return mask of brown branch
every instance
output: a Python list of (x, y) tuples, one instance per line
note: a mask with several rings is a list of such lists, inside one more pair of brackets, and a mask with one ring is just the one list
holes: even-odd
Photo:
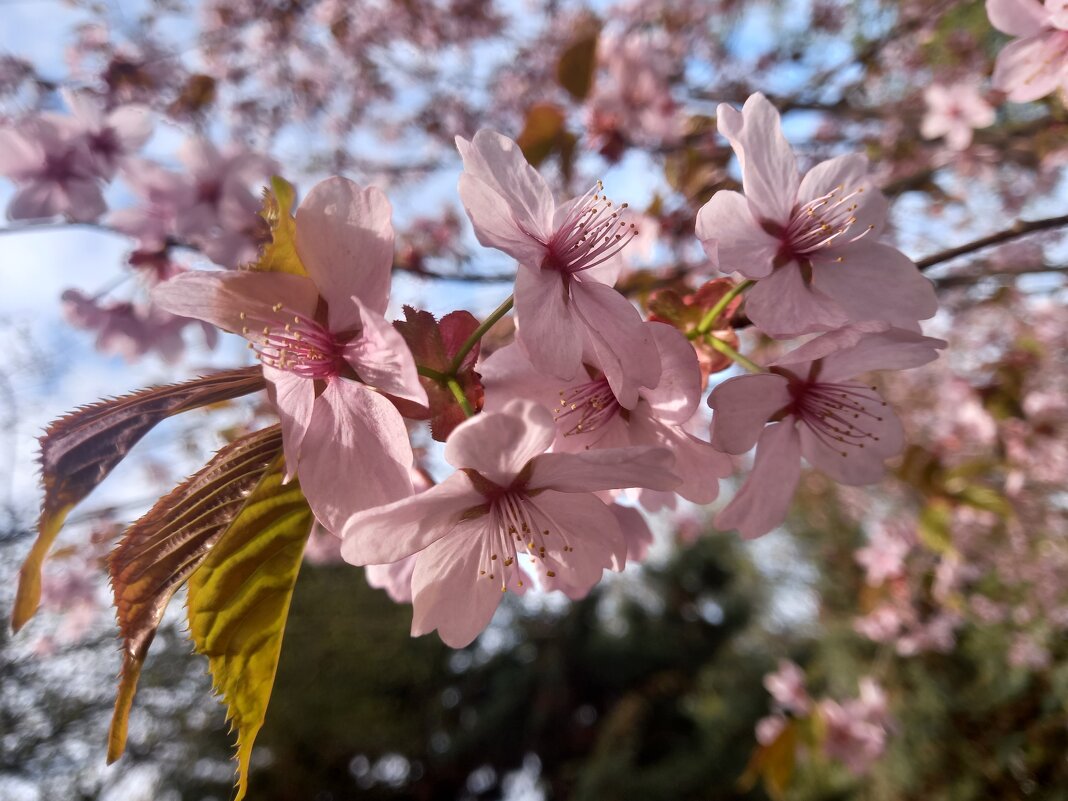
[(1004, 230), (956, 247), (946, 249), (915, 262), (919, 270), (924, 271), (939, 264), (982, 249), (1014, 240), (1031, 233), (1052, 229), (1068, 225), (1068, 215), (1027, 222), (1019, 221), (1011, 227)]
[(1014, 278), (1019, 276), (1049, 274), (1068, 276), (1068, 266), (1047, 266), (1018, 270), (995, 270), (980, 272), (971, 272), (939, 278), (934, 281), (937, 289), (945, 289), (972, 284), (986, 278)]

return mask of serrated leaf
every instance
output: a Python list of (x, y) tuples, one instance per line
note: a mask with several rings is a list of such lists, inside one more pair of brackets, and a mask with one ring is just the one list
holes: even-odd
[(307, 276), (307, 272), (300, 259), (296, 247), (296, 223), (292, 212), (296, 195), (294, 187), (284, 179), (278, 176), (272, 176), (270, 189), (265, 188), (263, 194), (263, 205), (260, 214), (270, 227), (271, 240), (262, 247), (257, 261), (252, 268), (257, 270), (281, 272)]
[(142, 666), (170, 598), (206, 558), (219, 537), (232, 523), (269, 468), (276, 462), (282, 449), (281, 427), (276, 425), (239, 439), (219, 451), (202, 469), (158, 501), (149, 512), (128, 528), (121, 541), (109, 556), (108, 563), (120, 631), (124, 639), (122, 670), (108, 742), (108, 763), (117, 760), (125, 748), (128, 718)]
[(20, 579), (12, 616), (12, 627), (17, 631), (32, 617), (40, 601), (42, 564), (56, 538), (69, 511), (89, 494), (114, 468), (146, 433), (167, 417), (196, 408), (236, 398), (263, 388), (265, 384), (260, 367), (248, 367), (197, 378), (183, 383), (153, 387), (81, 408), (52, 423), (41, 438), (40, 458), (44, 496), (38, 524), (38, 537), (20, 570)]
[(304, 548), (314, 517), (296, 482), (282, 485), (284, 467), (280, 458), (261, 480), (247, 502), (190, 579), (188, 601), (190, 631), (197, 651), (208, 656), (215, 688), (228, 706), (228, 718), (237, 732), (238, 789), (236, 801), (245, 797), (250, 756), (255, 738), (263, 724), (277, 668), (285, 624)]
[[(444, 376), (448, 373), (452, 361), (466, 340), (478, 327), (479, 321), (468, 311), (452, 311), (438, 322), (431, 313), (404, 306), (405, 320), (393, 322), (411, 350), (418, 366), (430, 369)], [(432, 438), (444, 442), (453, 429), (466, 419), (466, 415), (446, 383), (421, 374), (420, 381), (428, 395), (429, 415)], [(480, 411), (484, 402), (484, 392), (479, 375), (474, 369), (481, 343), (477, 343), (466, 355), (453, 376), (473, 410)]]
[(561, 55), (557, 64), (556, 75), (558, 83), (578, 101), (583, 101), (588, 97), (594, 82), (599, 31), (596, 26), (573, 38)]

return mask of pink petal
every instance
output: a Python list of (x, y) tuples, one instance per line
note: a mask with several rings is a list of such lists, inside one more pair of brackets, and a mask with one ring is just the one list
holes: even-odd
[[(600, 580), (605, 569), (622, 570), (626, 560), (627, 544), (617, 519), (606, 504), (593, 495), (586, 493), (574, 494), (546, 491), (531, 499), (528, 504), (538, 513), (533, 516), (537, 524), (548, 530), (546, 565), (568, 586), (585, 592)], [(572, 550), (563, 551), (565, 545)]]
[(771, 274), (775, 257), (781, 245), (780, 241), (765, 231), (754, 217), (748, 201), (738, 192), (724, 190), (716, 193), (697, 213), (696, 232), (713, 266), (724, 273), (738, 272), (750, 279), (761, 279)]
[(35, 220), (53, 217), (63, 212), (67, 204), (67, 199), (65, 194), (57, 184), (50, 182), (32, 182), (26, 184), (18, 189), (7, 207), (7, 217), (12, 220)]
[(154, 126), (153, 114), (147, 107), (135, 105), (128, 105), (117, 108), (108, 115), (107, 121), (120, 140), (124, 153), (136, 152), (150, 139)]
[(766, 427), (759, 440), (753, 469), (745, 483), (732, 500), (715, 518), (715, 525), (722, 530), (737, 529), (745, 539), (752, 539), (768, 533), (784, 521), (800, 475), (800, 442), (793, 417)]
[(548, 489), (564, 492), (587, 492), (634, 487), (673, 491), (681, 482), (671, 469), (674, 461), (671, 452), (664, 448), (639, 446), (629, 447), (586, 451), (579, 453), (548, 453), (534, 457), (528, 487), (533, 490)]
[(536, 370), (569, 381), (578, 373), (581, 366), (583, 341), (581, 325), (566, 299), (566, 288), (560, 275), (552, 270), (521, 268), (518, 272), (514, 292), (517, 329), (516, 340), (527, 354)]
[(763, 94), (755, 93), (748, 98), (740, 113), (729, 105), (721, 104), (716, 111), (719, 131), (730, 141), (741, 165), (745, 195), (759, 219), (771, 221), (786, 226), (794, 206), (799, 185), (799, 177), (794, 154), (783, 133), (779, 113)]
[(545, 244), (549, 238), (540, 239), (529, 229), (521, 228), (505, 199), (488, 184), (476, 177), (465, 172), (459, 179), (459, 195), (473, 226), (477, 239), (482, 245), (500, 250), (511, 256), (522, 265), (535, 270), (540, 268), (547, 252)]
[(692, 502), (700, 504), (711, 503), (719, 494), (719, 479), (730, 475), (733, 468), (730, 458), (707, 442), (697, 439), (677, 425), (671, 425), (642, 413), (643, 409), (640, 405), (631, 416), (630, 428), (632, 439), (636, 445), (647, 445), (665, 448), (674, 455), (673, 473), (682, 478), (682, 483), (674, 488), (675, 493)]
[(751, 449), (761, 435), (767, 422), (779, 411), (791, 404), (792, 400), (787, 379), (778, 375), (768, 373), (733, 377), (715, 386), (709, 396), (708, 404), (714, 411), (711, 430), (711, 444), (719, 450), (731, 454), (742, 454)]
[(863, 373), (875, 370), (898, 370), (916, 367), (930, 362), (938, 357), (937, 350), (948, 346), (944, 340), (924, 336), (916, 332), (897, 328), (891, 328), (886, 331), (866, 334), (861, 337), (855, 346), (832, 353), (823, 359), (820, 375), (820, 381), (833, 382), (850, 379)]
[(389, 597), (396, 603), (411, 603), (413, 598), (412, 591), (412, 582), (417, 556), (413, 555), (394, 563), (382, 565), (368, 565), (365, 569), (365, 577), (370, 587), (378, 589), (384, 589)]
[(362, 381), (390, 395), (407, 400), (425, 407), (428, 403), (426, 392), (420, 381), (412, 354), (400, 333), (378, 313), (364, 305), (357, 296), (352, 296), (351, 303), (358, 308), (362, 330), (360, 336), (346, 345), (344, 349), (344, 358), (350, 364)]
[(62, 186), (66, 196), (63, 211), (73, 220), (79, 222), (90, 222), (96, 220), (107, 211), (107, 206), (103, 197), (100, 184), (95, 180), (71, 180)]
[(854, 431), (869, 435), (860, 443), (861, 447), (846, 444), (830, 438), (825, 431), (814, 431), (806, 424), (800, 426), (801, 453), (809, 463), (837, 482), (850, 485), (861, 485), (875, 483), (881, 479), (885, 471), (884, 460), (901, 452), (905, 442), (903, 428), (895, 413), (879, 396), (864, 385), (835, 384), (834, 389), (852, 388), (853, 392), (849, 399), (850, 404), (860, 411), (844, 415), (845, 423), (852, 426)]
[[(315, 402), (302, 447), (298, 471), (302, 490), (318, 520), (331, 532), (339, 532), (348, 518), (357, 512), (403, 498), (413, 493), (410, 472), (413, 456), (406, 427), (395, 407), (381, 395), (355, 382), (333, 378)], [(373, 563), (391, 562), (396, 559), (374, 559)]]
[(995, 88), (1007, 93), (1008, 99), (1014, 102), (1029, 102), (1042, 98), (1057, 89), (1065, 73), (1064, 52), (1066, 31), (1045, 31), (1036, 35), (1011, 42), (998, 54), (992, 79)]
[(297, 472), (302, 444), (310, 422), (315, 398), (315, 385), (314, 381), (264, 365), (263, 370), (267, 383), (267, 393), (279, 416), (282, 428), (284, 453), (286, 464), (286, 481), (290, 481)]
[(643, 323), (640, 313), (624, 296), (610, 287), (596, 283), (574, 281), (571, 288), (572, 298), (575, 309), (581, 316), (597, 359), (620, 405), (628, 409), (636, 406), (640, 387), (654, 388), (658, 383), (662, 374), (659, 353), (651, 333)]
[(808, 285), (803, 279), (801, 269), (797, 263), (791, 262), (776, 269), (771, 276), (758, 282), (747, 294), (745, 308), (749, 317), (757, 327), (774, 338), (787, 338), (811, 332), (834, 330), (848, 323), (850, 319), (835, 300), (822, 290), (822, 285)]
[(367, 307), (381, 314), (385, 313), (388, 304), (393, 260), (393, 233), (390, 203), (377, 187), (364, 188), (344, 178), (334, 177), (318, 183), (301, 203), (296, 215), (296, 244), (301, 260), (320, 293), (330, 307), (332, 321), (336, 319), (334, 305), (348, 306), (351, 296), (359, 297)]
[(513, 400), (505, 405), (500, 412), (479, 414), (461, 424), (449, 435), (444, 452), (445, 459), (455, 467), (473, 469), (500, 486), (507, 487), (533, 457), (544, 452), (552, 443), (555, 433), (552, 415), (545, 407), (527, 400)]
[(1003, 32), (1012, 36), (1027, 37), (1037, 34), (1045, 25), (1049, 12), (1036, 0), (986, 0), (986, 11), (992, 25)]
[(666, 422), (683, 423), (689, 420), (696, 410), (702, 394), (700, 370), (694, 348), (683, 334), (673, 327), (663, 323), (650, 322), (645, 324), (657, 347), (661, 364), (661, 377), (655, 388), (641, 390), (639, 395), (655, 410), (657, 418)]
[(479, 571), (482, 541), (486, 536), (484, 518), (458, 525), (450, 535), (439, 540), (422, 552), (417, 559), (412, 579), (413, 611), (412, 636), (419, 636), (435, 630), (446, 645), (457, 649), (470, 644), (488, 625), (503, 596), (498, 583), (480, 578)]
[(502, 199), (520, 228), (546, 243), (551, 236), (555, 204), (549, 187), (535, 168), (531, 166), (516, 143), (507, 137), (492, 130), (482, 129), (477, 132), (470, 143), (458, 136), (456, 142), (464, 164), (465, 173), (481, 181)]
[(39, 143), (22, 131), (10, 129), (0, 130), (0, 174), (16, 180), (23, 179), (36, 173), (42, 168), (44, 161), (44, 153)]
[(484, 412), (498, 412), (506, 403), (517, 398), (532, 400), (550, 409), (558, 405), (560, 389), (565, 391), (585, 380), (584, 376), (576, 376), (570, 383), (553, 378), (535, 370), (523, 349), (515, 342), (494, 352), (479, 364), (477, 369), (485, 389)]
[(899, 326), (915, 325), (916, 321), (932, 317), (937, 310), (938, 303), (932, 282), (922, 275), (911, 260), (895, 248), (877, 243), (858, 242), (848, 248), (834, 249), (842, 262), (813, 262), (813, 284), (833, 299), (848, 314), (850, 321), (881, 320)]
[(643, 561), (647, 555), (654, 538), (645, 517), (638, 509), (618, 504), (613, 504), (608, 507), (616, 519), (627, 545), (626, 559), (628, 563)]
[(868, 175), (868, 159), (859, 154), (848, 154), (822, 162), (806, 173), (798, 191), (798, 204), (804, 204), (826, 195), (837, 189), (840, 195), (859, 191), (851, 201), (857, 206), (852, 215), (856, 218), (850, 236), (866, 232), (865, 236), (873, 240), (879, 236), (884, 229), (889, 207), (888, 200), (871, 181)]
[(391, 503), (354, 514), (346, 521), (341, 530), (342, 544), (341, 548), (342, 558), (354, 565), (389, 564), (418, 553), (449, 533), (468, 509), (485, 504), (485, 500), (474, 488), (464, 473), (456, 472), (444, 481), (423, 492)]
[[(205, 321), (225, 330), (240, 334), (245, 326), (252, 327), (249, 318), (257, 320), (280, 320), (283, 325), (294, 314), (313, 316), (319, 296), (315, 286), (305, 277), (282, 273), (243, 271), (189, 271), (178, 275), (154, 287), (151, 293), (152, 301), (162, 309), (176, 315)], [(285, 307), (280, 313), (273, 310), (279, 302), (285, 302)], [(250, 336), (256, 336), (260, 330), (250, 331)]]

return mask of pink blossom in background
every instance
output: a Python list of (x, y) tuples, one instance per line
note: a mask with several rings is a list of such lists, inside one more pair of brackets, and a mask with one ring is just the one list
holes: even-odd
[(548, 184), (526, 160), (515, 142), (493, 131), (480, 130), (470, 142), (458, 136), (457, 143), (465, 166), (459, 185), (460, 196), (480, 242), (511, 255), (520, 264), (514, 291), (517, 340), (537, 370), (567, 381), (580, 374), (583, 350), (588, 348), (596, 353), (610, 386), (624, 409), (636, 406), (639, 387), (655, 387), (660, 379), (660, 366), (656, 346), (632, 303), (612, 288), (622, 264), (616, 256), (635, 234), (596, 185), (585, 195), (557, 207)]
[(187, 195), (178, 208), (176, 228), (178, 236), (197, 246), (214, 262), (226, 267), (235, 267), (253, 261), (257, 254), (258, 240), (264, 232), (262, 219), (258, 215), (262, 200), (249, 188), (263, 186), (279, 168), (275, 161), (237, 144), (220, 150), (211, 142), (201, 137), (185, 141), (179, 151), (179, 159), (185, 168), (182, 175), (188, 182)]
[(805, 687), (805, 675), (803, 670), (794, 662), (784, 659), (779, 661), (777, 671), (765, 675), (763, 682), (765, 687), (782, 710), (795, 714), (802, 715), (807, 713), (812, 704)]
[(63, 97), (71, 111), (78, 134), (83, 140), (96, 174), (105, 179), (111, 179), (124, 161), (139, 151), (152, 135), (154, 124), (153, 116), (145, 106), (127, 105), (108, 110), (98, 98), (87, 92), (64, 91)]
[(554, 410), (556, 426), (554, 451), (576, 452), (633, 445), (661, 446), (670, 449), (675, 457), (675, 472), (683, 481), (674, 491), (693, 503), (709, 503), (718, 496), (718, 481), (732, 472), (731, 459), (682, 428), (696, 413), (701, 396), (700, 374), (693, 347), (679, 331), (662, 323), (648, 322), (644, 326), (657, 347), (663, 373), (655, 389), (640, 388), (637, 403), (626, 410), (610, 386), (596, 351), (589, 347), (584, 355), (584, 370), (569, 382), (538, 372), (519, 346), (512, 345), (495, 352), (479, 366), (486, 392), (485, 408), (490, 411), (501, 408), (514, 398), (528, 398)]
[(758, 445), (753, 470), (742, 488), (715, 519), (720, 529), (737, 529), (748, 539), (766, 534), (783, 521), (800, 475), (801, 457), (839, 483), (854, 485), (874, 483), (885, 473), (884, 460), (899, 453), (904, 445), (904, 434), (898, 419), (874, 388), (856, 381), (854, 376), (875, 370), (912, 368), (934, 360), (945, 342), (905, 330), (872, 324), (822, 335), (772, 362), (768, 373), (733, 377), (715, 387), (707, 400), (714, 412), (711, 431), (712, 445), (725, 453), (741, 454)]
[(1037, 0), (986, 0), (986, 10), (992, 25), (1000, 31), (1016, 38), (1001, 50), (996, 61), (993, 77), (994, 87), (1006, 93), (1008, 99), (1015, 102), (1028, 102), (1037, 100), (1055, 91), (1068, 91), (1068, 13), (1062, 0), (1046, 0), (1044, 5)]
[(137, 240), (139, 250), (152, 253), (164, 251), (171, 240), (177, 237), (177, 224), (179, 212), (190, 204), (190, 190), (188, 182), (184, 176), (157, 163), (143, 158), (127, 159), (121, 171), (123, 181), (140, 201), (137, 205), (112, 211), (105, 220), (112, 228)]
[(740, 112), (725, 103), (717, 107), (718, 130), (729, 139), (741, 165), (745, 195), (732, 191), (718, 191), (698, 212), (696, 232), (714, 266), (724, 272), (737, 272), (757, 282), (746, 297), (746, 314), (761, 330), (776, 338), (833, 330), (853, 322), (880, 320), (905, 328), (917, 328), (917, 321), (931, 317), (938, 308), (933, 286), (901, 251), (877, 241), (886, 223), (887, 201), (867, 176), (867, 159), (860, 155), (845, 155), (820, 163), (801, 179), (792, 149), (783, 134), (778, 112), (762, 94), (753, 94)]
[(948, 147), (953, 150), (964, 150), (972, 143), (974, 130), (991, 126), (997, 117), (994, 108), (984, 99), (977, 83), (965, 81), (950, 85), (935, 83), (928, 87), (924, 93), (927, 110), (921, 125), (921, 134), (928, 139), (944, 137)]
[(352, 564), (389, 564), (418, 553), (412, 584), (414, 614), (411, 634), (420, 635), (437, 629), (443, 641), (454, 648), (468, 645), (489, 622), (505, 590), (524, 591), (532, 569), (523, 562), (544, 561), (548, 578), (560, 576), (567, 588), (587, 589), (600, 580), (604, 568), (621, 570), (626, 560), (627, 542), (616, 516), (594, 492), (632, 486), (671, 489), (679, 482), (669, 470), (672, 455), (666, 449), (642, 447), (610, 449), (575, 454), (546, 452), (556, 436), (551, 413), (535, 402), (515, 400), (496, 412), (479, 414), (457, 427), (446, 442), (445, 457), (458, 471), (426, 492), (352, 516), (342, 530), (342, 556)]
[(880, 586), (888, 580), (900, 577), (905, 570), (905, 558), (913, 547), (914, 539), (907, 530), (887, 525), (880, 525), (874, 529), (869, 538), (868, 544), (855, 553), (856, 562), (865, 570), (867, 583), (872, 586)]
[(755, 729), (755, 735), (758, 742), (764, 746), (768, 746), (775, 742), (786, 728), (787, 722), (786, 718), (780, 714), (774, 714), (761, 718), (757, 723)]
[(861, 678), (859, 697), (841, 704), (829, 699), (822, 700), (817, 709), (826, 727), (826, 736), (823, 744), (825, 752), (829, 757), (841, 761), (853, 774), (864, 775), (882, 755), (886, 746), (889, 721), (885, 692), (871, 678)]
[(187, 272), (154, 288), (154, 302), (171, 313), (202, 320), (246, 337), (261, 360), (271, 398), (281, 418), (287, 469), (300, 474), (301, 486), (320, 523), (336, 533), (349, 514), (411, 495), (412, 450), (404, 422), (390, 398), (426, 406), (427, 399), (410, 352), (399, 333), (383, 317), (388, 303), (393, 253), (393, 234), (390, 203), (376, 187), (365, 189), (341, 177), (319, 182), (306, 196), (296, 214), (296, 248), (309, 276), (251, 271)]
[(100, 177), (96, 169), (96, 162), (76, 128), (69, 119), (43, 115), (24, 119), (10, 128), (0, 128), (0, 174), (10, 178), (18, 187), (6, 210), (11, 220), (27, 220), (44, 219), (62, 215), (76, 222), (90, 222), (100, 217), (107, 209), (102, 193)]

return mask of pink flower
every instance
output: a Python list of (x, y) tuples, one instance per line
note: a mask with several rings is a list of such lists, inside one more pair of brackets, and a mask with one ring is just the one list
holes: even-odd
[(456, 137), (465, 168), (459, 184), (460, 195), (480, 242), (513, 256), (520, 264), (515, 287), (516, 339), (539, 371), (567, 381), (579, 375), (586, 347), (596, 352), (608, 380), (621, 404), (629, 410), (637, 403), (639, 387), (656, 387), (661, 375), (656, 347), (633, 304), (612, 288), (621, 264), (617, 256), (637, 231), (619, 218), (619, 213), (595, 186), (585, 195), (557, 207), (547, 183), (527, 161), (513, 141), (493, 131), (480, 130), (471, 141)]
[(77, 130), (67, 119), (50, 115), (26, 119), (11, 128), (0, 130), (0, 174), (13, 180), (18, 188), (7, 209), (8, 217), (13, 220), (34, 220), (62, 215), (76, 222), (88, 222), (96, 219), (107, 210), (94, 160)]
[(817, 331), (834, 330), (851, 322), (879, 320), (901, 327), (916, 328), (916, 321), (931, 317), (938, 308), (933, 286), (899, 250), (876, 241), (885, 224), (888, 203), (867, 177), (867, 160), (861, 155), (840, 156), (817, 165), (801, 180), (792, 149), (782, 133), (779, 113), (762, 94), (754, 94), (746, 102), (741, 113), (724, 103), (717, 108), (719, 130), (729, 139), (741, 165), (745, 195), (731, 191), (718, 191), (699, 211), (696, 230), (713, 265), (726, 272), (735, 271), (758, 283), (747, 294), (746, 311), (751, 320), (767, 334), (781, 338)]
[(760, 719), (757, 723), (755, 729), (755, 735), (758, 742), (764, 746), (770, 746), (776, 741), (785, 729), (787, 724), (787, 720), (783, 715), (775, 714)]
[(928, 139), (945, 137), (947, 146), (953, 150), (964, 150), (971, 144), (974, 130), (992, 125), (996, 118), (995, 110), (983, 97), (976, 83), (967, 81), (948, 86), (937, 83), (926, 88), (924, 95), (927, 106), (927, 112), (921, 124), (921, 134)]
[(885, 581), (899, 577), (904, 573), (906, 558), (912, 548), (912, 539), (906, 535), (904, 531), (894, 529), (887, 526), (879, 526), (872, 534), (867, 545), (856, 552), (855, 559), (865, 570), (867, 583), (872, 586), (881, 586)]
[(1062, 0), (1047, 0), (1044, 6), (1036, 0), (986, 0), (986, 10), (993, 26), (1005, 33), (1018, 38), (1011, 42), (998, 54), (993, 76), (994, 87), (1007, 93), (1008, 99), (1015, 102), (1030, 102), (1041, 98), (1058, 89), (1068, 91), (1068, 8)]
[(232, 268), (255, 259), (257, 247), (256, 236), (263, 220), (257, 215), (262, 203), (248, 186), (261, 185), (278, 168), (273, 160), (238, 145), (231, 146), (221, 151), (206, 139), (197, 138), (185, 141), (179, 152), (179, 158), (188, 171), (186, 196), (177, 211), (177, 233), (179, 237), (197, 246), (215, 263)]
[(885, 751), (889, 720), (885, 693), (872, 679), (865, 677), (860, 681), (860, 697), (841, 704), (827, 698), (820, 702), (819, 711), (826, 727), (825, 751), (829, 757), (841, 761), (853, 774), (860, 775), (866, 773)]
[(694, 503), (709, 503), (718, 496), (718, 479), (730, 474), (732, 466), (729, 458), (687, 432), (682, 426), (694, 416), (701, 396), (700, 372), (692, 345), (676, 329), (661, 323), (643, 324), (656, 346), (663, 373), (656, 389), (640, 388), (636, 404), (626, 410), (612, 389), (596, 352), (591, 347), (584, 356), (584, 370), (571, 381), (561, 381), (540, 373), (514, 344), (495, 352), (479, 366), (486, 392), (486, 410), (496, 410), (514, 398), (529, 398), (554, 410), (556, 421), (555, 451), (578, 452), (599, 448), (641, 445), (666, 447), (675, 455), (675, 471), (683, 481), (674, 491)]
[(121, 106), (108, 112), (99, 100), (87, 92), (64, 91), (63, 96), (73, 115), (73, 122), (84, 142), (94, 169), (100, 177), (111, 179), (123, 161), (138, 151), (150, 138), (153, 128), (152, 114), (146, 107), (131, 105)]
[(106, 220), (109, 226), (138, 240), (140, 250), (151, 253), (164, 251), (176, 236), (178, 212), (191, 203), (191, 188), (188, 181), (181, 175), (147, 159), (129, 158), (122, 166), (122, 179), (142, 202), (138, 205), (110, 212)]
[(805, 675), (803, 670), (794, 662), (784, 659), (779, 661), (777, 671), (765, 675), (763, 682), (765, 687), (782, 710), (801, 715), (806, 714), (811, 706), (811, 701), (805, 688)]
[(413, 491), (409, 471), (413, 457), (404, 421), (388, 396), (425, 405), (427, 400), (409, 350), (398, 332), (383, 317), (388, 301), (394, 240), (388, 199), (374, 187), (363, 189), (347, 179), (331, 178), (313, 187), (296, 214), (296, 249), (310, 277), (256, 271), (188, 272), (155, 287), (152, 297), (160, 306), (176, 314), (201, 319), (246, 337), (262, 362), (270, 396), (280, 414), (288, 472), (300, 474), (301, 486), (319, 520), (335, 533), (350, 513), (406, 497)]
[(761, 537), (783, 521), (800, 475), (800, 457), (842, 484), (859, 485), (877, 482), (884, 473), (884, 460), (899, 453), (905, 443), (901, 423), (874, 388), (852, 380), (855, 375), (879, 369), (900, 369), (922, 365), (934, 359), (945, 342), (912, 332), (871, 323), (822, 335), (773, 362), (769, 373), (734, 377), (715, 387), (707, 402), (715, 410), (711, 433), (712, 445), (725, 453), (741, 454), (758, 445), (753, 470), (744, 486), (715, 519), (720, 529), (736, 528), (747, 538)]
[(544, 562), (547, 578), (561, 577), (565, 586), (586, 590), (599, 580), (605, 568), (622, 569), (628, 545), (617, 519), (595, 491), (632, 486), (671, 489), (678, 481), (667, 469), (672, 457), (666, 449), (641, 447), (599, 450), (580, 454), (544, 453), (556, 437), (552, 417), (545, 408), (530, 401), (515, 400), (496, 413), (482, 413), (457, 427), (446, 442), (445, 457), (458, 471), (426, 492), (352, 516), (342, 530), (342, 556), (352, 564), (388, 564), (418, 553), (412, 584), (414, 614), (411, 634), (420, 635), (437, 629), (443, 641), (454, 648), (469, 644), (489, 622), (505, 590), (524, 591), (531, 568), (524, 569), (523, 561)]

